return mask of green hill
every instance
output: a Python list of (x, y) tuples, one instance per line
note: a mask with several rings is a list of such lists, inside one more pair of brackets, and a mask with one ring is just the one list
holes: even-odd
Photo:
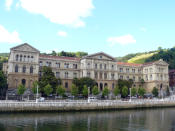
[(156, 52), (154, 53), (146, 53), (138, 55), (136, 55), (136, 56), (132, 58), (127, 61), (129, 63), (134, 63), (141, 64), (145, 63), (146, 59), (147, 59), (155, 54), (156, 54)]
[(132, 63), (142, 64), (145, 63), (146, 60), (157, 53), (159, 52), (157, 51), (151, 51), (149, 52), (137, 53), (129, 54), (123, 57), (118, 57), (116, 58), (117, 60), (118, 61)]
[(123, 62), (134, 63), (143, 64), (143, 63), (156, 61), (160, 59), (162, 59), (168, 63), (169, 65), (169, 69), (175, 69), (175, 47), (168, 49), (163, 49), (160, 47), (159, 46), (158, 50), (154, 51), (146, 52), (141, 53), (129, 54), (123, 57), (120, 57), (116, 58), (118, 62), (119, 61)]

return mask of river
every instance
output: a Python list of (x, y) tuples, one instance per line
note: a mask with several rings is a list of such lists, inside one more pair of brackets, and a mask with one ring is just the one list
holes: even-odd
[(153, 109), (135, 110), (113, 111), (105, 111), (97, 112), (99, 111), (87, 112), (75, 112), (53, 113), (10, 113), (0, 114), (0, 131), (175, 131), (175, 108), (165, 108), (163, 109)]

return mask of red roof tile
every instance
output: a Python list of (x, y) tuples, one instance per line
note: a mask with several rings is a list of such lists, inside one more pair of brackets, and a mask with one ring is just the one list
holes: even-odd
[(142, 64), (129, 63), (121, 62), (117, 62), (118, 65), (122, 65), (131, 66), (142, 66)]
[(68, 60), (72, 60), (79, 61), (80, 59), (81, 58), (74, 57), (70, 57), (58, 56), (54, 56), (44, 55), (40, 55), (41, 58), (45, 58), (56, 59)]

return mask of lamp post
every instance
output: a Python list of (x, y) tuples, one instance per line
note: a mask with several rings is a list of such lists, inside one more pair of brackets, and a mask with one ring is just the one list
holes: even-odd
[(89, 95), (89, 91), (90, 87), (88, 87), (88, 104), (90, 102)]
[(37, 90), (36, 99), (36, 103), (38, 103), (38, 84), (37, 86)]
[(129, 102), (131, 102), (131, 87), (130, 90), (130, 98)]

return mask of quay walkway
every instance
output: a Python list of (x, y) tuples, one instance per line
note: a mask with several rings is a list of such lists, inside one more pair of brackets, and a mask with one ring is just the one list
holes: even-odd
[(0, 101), (0, 112), (44, 112), (63, 111), (80, 111), (99, 110), (112, 110), (131, 109), (151, 108), (152, 108), (175, 107), (175, 99), (137, 99), (135, 100), (128, 101), (116, 100), (93, 100), (89, 101), (85, 100), (56, 100), (40, 102), (30, 101), (14, 101), (6, 100)]

